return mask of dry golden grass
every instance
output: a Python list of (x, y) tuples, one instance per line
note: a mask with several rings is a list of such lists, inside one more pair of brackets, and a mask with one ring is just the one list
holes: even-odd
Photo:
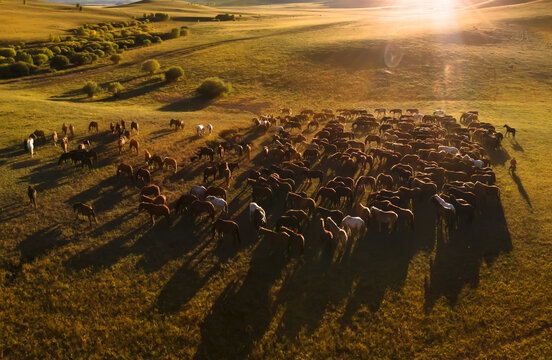
[[(325, 9), (314, 5), (255, 7), (234, 10), (247, 13), (242, 21), (227, 23), (189, 21), (188, 16), (210, 16), (222, 11), (184, 5), (182, 19), (161, 26), (189, 25), (193, 35), (125, 53), (121, 65), (105, 63), (0, 83), (2, 135), (0, 143), (0, 354), (8, 358), (277, 358), (428, 358), (550, 358), (552, 326), (550, 219), (551, 164), (547, 157), (552, 131), (549, 123), (551, 86), (550, 1), (542, 1), (524, 5), (466, 10), (458, 14), (456, 23), (434, 28), (433, 16), (401, 11)], [(251, 196), (243, 181), (249, 168), (262, 166), (259, 160), (240, 166), (230, 190), (230, 213), (241, 223), (243, 244), (236, 250), (227, 238), (221, 245), (211, 240), (210, 226), (193, 226), (185, 216), (176, 217), (171, 227), (163, 219), (152, 228), (147, 214), (137, 212), (138, 188), (113, 174), (121, 160), (140, 166), (144, 159), (129, 152), (117, 156), (115, 138), (106, 132), (111, 121), (139, 121), (141, 148), (180, 160), (178, 174), (157, 171), (152, 175), (172, 203), (193, 184), (200, 183), (204, 164), (189, 164), (188, 157), (205, 140), (192, 137), (194, 124), (214, 123), (214, 139), (222, 129), (249, 127), (251, 117), (285, 106), (294, 108), (389, 107), (418, 107), (425, 113), (442, 107), (457, 117), (464, 110), (479, 109), (482, 119), (500, 126), (506, 123), (518, 129), (517, 141), (505, 140), (503, 150), (490, 154), (502, 194), (502, 209), (480, 217), (475, 228), (462, 231), (444, 243), (436, 234), (430, 213), (421, 211), (415, 234), (404, 232), (385, 240), (374, 232), (342, 263), (329, 264), (310, 228), (305, 261), (268, 254), (267, 243), (255, 241), (244, 212)], [(60, 132), (62, 122), (74, 123), (78, 132), (69, 147), (88, 137), (101, 156), (97, 167), (90, 171), (56, 163), (61, 150), (50, 145), (38, 146), (33, 160), (22, 149), (22, 139), (36, 129)], [(147, 2), (135, 5), (93, 11), (94, 17), (84, 22), (155, 11), (179, 12), (179, 2)], [(234, 93), (212, 102), (199, 101), (192, 92), (205, 77), (216, 76), (233, 83)], [(184, 67), (186, 80), (169, 85), (139, 72), (141, 62), (155, 57), (164, 69), (176, 65)], [(103, 84), (119, 80), (126, 90), (116, 102), (103, 93), (90, 100), (78, 91), (88, 80)], [(80, 13), (61, 23), (62, 6), (31, 2), (33, 11), (65, 29), (78, 25)], [(70, 203), (89, 202), (97, 209), (99, 224), (89, 227), (87, 221), (74, 219)], [(397, 68), (386, 67), (384, 51), (391, 42), (405, 54)], [(46, 20), (23, 36), (27, 39), (43, 39), (52, 31)], [(26, 189), (30, 183), (39, 191), (39, 208), (35, 213), (27, 202)], [(0, 12), (0, 27), (10, 22), (24, 30), (25, 22), (19, 12), (10, 18)], [(170, 118), (184, 119), (186, 130), (176, 133), (167, 127)], [(507, 161), (514, 155), (519, 163), (517, 179), (507, 173)], [(86, 128), (91, 119), (100, 122), (100, 135), (88, 134)], [(255, 156), (269, 138), (252, 136)], [(280, 203), (268, 213), (280, 213)], [(0, 7), (17, 5), (4, 0)]]

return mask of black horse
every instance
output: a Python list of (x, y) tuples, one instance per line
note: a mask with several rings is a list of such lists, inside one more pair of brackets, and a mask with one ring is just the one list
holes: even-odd
[(506, 125), (502, 126), (506, 128), (506, 137), (508, 134), (512, 134), (513, 137), (515, 137), (516, 131), (516, 129), (509, 126), (505, 124)]

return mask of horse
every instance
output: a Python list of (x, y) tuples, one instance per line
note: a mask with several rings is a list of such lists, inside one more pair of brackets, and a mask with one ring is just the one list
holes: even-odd
[(381, 231), (382, 224), (385, 224), (388, 228), (389, 233), (391, 233), (395, 227), (398, 219), (398, 214), (393, 211), (385, 211), (381, 209), (374, 206), (370, 207), (371, 218), (374, 222), (375, 220), (378, 224), (379, 232)]
[(345, 229), (349, 237), (352, 237), (353, 234), (359, 237), (363, 235), (365, 230), (366, 230), (366, 226), (364, 220), (360, 217), (355, 217), (348, 215), (343, 218), (341, 223), (341, 227)]
[(320, 227), (320, 241), (322, 244), (327, 243), (328, 249), (331, 254), (332, 251), (336, 245), (334, 241), (333, 235), (331, 231), (327, 230), (325, 226), (324, 218), (320, 218), (320, 223), (319, 221)]
[(211, 135), (213, 130), (213, 125), (209, 124), (207, 124), (206, 128), (208, 132), (209, 135)]
[(411, 210), (400, 207), (394, 204), (388, 200), (384, 200), (377, 203), (383, 211), (391, 211), (395, 212), (398, 216), (398, 220), (403, 222), (413, 230), (414, 230), (414, 214)]
[(308, 225), (310, 221), (310, 219), (308, 215), (305, 211), (301, 210), (294, 209), (290, 209), (286, 211), (284, 215), (288, 216), (292, 216), (296, 218), (299, 222), (300, 223), (304, 225)]
[(178, 172), (177, 171), (177, 160), (173, 158), (165, 157), (163, 160), (163, 166), (167, 168), (171, 167), (174, 169), (174, 173)]
[(92, 220), (93, 218), (96, 224), (98, 222), (94, 211), (93, 208), (89, 205), (81, 203), (76, 203), (74, 204), (73, 205), (73, 209), (76, 214), (78, 220), (79, 213), (80, 214), (81, 214), (88, 217), (90, 224), (91, 226), (92, 224)]
[(64, 135), (64, 137), (67, 136), (68, 127), (66, 123), (63, 123), (62, 126), (62, 131)]
[(276, 221), (275, 227), (277, 231), (281, 231), (279, 230), (284, 226), (288, 228), (295, 228), (298, 232), (299, 230), (300, 232), (301, 228), (299, 221), (296, 217), (293, 216), (283, 215)]
[(204, 186), (198, 185), (193, 185), (190, 190), (190, 194), (197, 196), (200, 200), (201, 199), (205, 198), (207, 190)]
[(151, 182), (151, 174), (148, 170), (143, 168), (139, 168), (136, 172), (135, 174), (136, 180), (140, 179), (145, 185), (149, 185)]
[(73, 124), (70, 124), (69, 127), (69, 131), (72, 137), (73, 135), (74, 137), (74, 133), (75, 129)]
[(197, 125), (196, 128), (196, 134), (198, 137), (206, 135), (205, 134), (205, 127), (202, 125)]
[(317, 193), (314, 199), (316, 203), (321, 196), (322, 201), (323, 203), (325, 199), (329, 201), (331, 205), (336, 206), (339, 202), (339, 198), (335, 189), (328, 187), (326, 187), (322, 186)]
[(331, 217), (326, 217), (325, 221), (328, 226), (328, 230), (331, 232), (333, 237), (336, 241), (341, 247), (342, 251), (344, 248), (347, 245), (348, 239), (347, 231), (337, 225)]
[(225, 180), (225, 184), (227, 189), (228, 188), (230, 183), (230, 180), (232, 173), (227, 164), (225, 169), (223, 171), (223, 176)]
[(267, 222), (265, 210), (256, 203), (252, 201), (249, 205), (249, 215), (250, 221), (257, 229), (262, 226), (265, 227)]
[(170, 128), (172, 128), (173, 124), (175, 127), (175, 131), (179, 130), (177, 129), (182, 129), (184, 128), (184, 124), (182, 120), (171, 119), (170, 122)]
[(363, 220), (366, 225), (370, 222), (371, 216), (370, 208), (361, 204), (362, 203), (357, 203), (355, 209), (354, 213)]
[(209, 195), (210, 196), (206, 196), (205, 200), (211, 203), (214, 207), (216, 211), (224, 212), (226, 216), (227, 214), (228, 216), (228, 205), (226, 201), (224, 199)]
[(290, 236), (288, 232), (276, 232), (261, 226), (258, 230), (259, 236), (262, 236), (269, 241), (271, 250), (270, 253), (271, 255), (274, 251), (275, 243), (283, 243), (286, 247), (286, 253), (289, 254), (291, 245)]
[(438, 194), (434, 194), (430, 200), (435, 206), (434, 207), (437, 215), (436, 220), (438, 221), (444, 219), (446, 223), (450, 226), (454, 227), (456, 216), (456, 211), (455, 206), (451, 204), (442, 199)]
[(32, 158), (34, 154), (34, 138), (32, 137), (28, 137), (26, 141), (26, 146), (29, 153)]
[(313, 215), (316, 208), (316, 202), (311, 198), (302, 196), (299, 194), (292, 192), (288, 192), (286, 196), (285, 205), (293, 208), (300, 209), (308, 209), (309, 215)]
[(211, 176), (213, 176), (213, 182), (216, 178), (216, 175), (218, 170), (216, 166), (209, 166), (204, 169), (203, 173), (204, 179), (203, 177), (203, 182), (207, 182), (208, 178)]
[(457, 199), (452, 196), (444, 194), (439, 195), (447, 202), (453, 205), (456, 211), (459, 218), (462, 217), (466, 218), (466, 223), (472, 223), (475, 215), (475, 207), (473, 206), (465, 200), (461, 198)]
[(515, 138), (516, 133), (516, 129), (509, 126), (505, 124), (506, 125), (502, 126), (506, 128), (506, 132), (505, 136), (508, 136), (506, 135), (510, 134)]
[(225, 189), (220, 187), (216, 187), (210, 186), (212, 187), (207, 188), (206, 192), (206, 196), (212, 195), (222, 199), (227, 200), (227, 193)]
[(281, 231), (289, 235), (289, 245), (296, 243), (299, 248), (300, 256), (304, 255), (305, 244), (305, 240), (303, 236), (304, 235), (299, 234), (284, 226), (281, 226)]
[(167, 204), (167, 200), (165, 195), (159, 195), (156, 197), (155, 198), (149, 197), (145, 195), (141, 195), (140, 198), (140, 202), (150, 203), (157, 204)]
[(57, 132), (55, 130), (52, 135), (52, 139), (54, 147), (55, 146), (57, 146), (58, 138)]
[(131, 139), (129, 143), (129, 148), (131, 152), (133, 148), (136, 150), (136, 155), (138, 155), (139, 149), (139, 142), (137, 140), (133, 139)]
[[(117, 177), (121, 174), (126, 174), (132, 181), (133, 177), (133, 169), (131, 165), (130, 164), (120, 163), (117, 169)], [(62, 159), (60, 157), (60, 163)]]
[(139, 124), (137, 122), (133, 121), (131, 123), (131, 132), (133, 129), (136, 130), (137, 135), (139, 132)]
[(126, 142), (125, 137), (119, 137), (118, 143), (118, 147), (119, 155), (121, 155), (123, 149), (123, 145), (124, 146)]
[(152, 168), (154, 166), (151, 164), (156, 164), (159, 170), (162, 170), (164, 165), (164, 163), (160, 156), (158, 155), (153, 155), (150, 160), (149, 163), (149, 164)]
[(190, 214), (192, 217), (194, 222), (201, 214), (205, 213), (210, 217), (212, 221), (215, 221), (215, 209), (212, 203), (208, 201), (196, 200), (190, 204), (189, 209)]
[(152, 185), (148, 185), (143, 187), (140, 192), (140, 195), (153, 196), (159, 196), (161, 192), (159, 186), (158, 186), (154, 184)]
[(376, 181), (376, 187), (378, 188), (383, 187), (388, 189), (392, 189), (394, 186), (394, 181), (393, 176), (381, 173), (377, 176)]
[(213, 225), (213, 240), (218, 232), (219, 236), (219, 241), (222, 241), (224, 234), (228, 233), (232, 234), (233, 238), (235, 244), (239, 245), (241, 241), (239, 234), (239, 226), (236, 222), (229, 220), (217, 219)]
[(342, 219), (343, 220), (344, 216), (343, 212), (337, 209), (332, 210), (325, 208), (321, 206), (318, 206), (316, 210), (316, 211), (320, 216), (325, 217), (330, 217), (337, 223), (341, 223)]
[(167, 220), (167, 222), (170, 226), (171, 222), (170, 215), (170, 210), (167, 205), (163, 204), (157, 204), (144, 202), (140, 202), (138, 209), (139, 211), (144, 210), (145, 210), (150, 214), (152, 222), (155, 226), (155, 216), (164, 216)]
[(195, 200), (198, 200), (197, 196), (196, 196), (192, 194), (183, 194), (177, 201), (175, 207), (175, 211), (179, 213), (181, 213), (181, 212), (183, 208), (185, 209), (189, 207)]
[(96, 129), (95, 130), (97, 134), (99, 130), (98, 129), (98, 123), (95, 121), (91, 121), (89, 124), (89, 127), (88, 128), (90, 133), (92, 129)]
[(260, 200), (260, 199), (264, 199), (267, 200), (272, 206), (273, 193), (270, 187), (266, 186), (258, 185), (260, 186), (253, 186), (252, 195), (252, 200), (256, 202)]
[(37, 201), (37, 192), (35, 188), (29, 184), (27, 193), (30, 201), (34, 208), (36, 209), (38, 204)]

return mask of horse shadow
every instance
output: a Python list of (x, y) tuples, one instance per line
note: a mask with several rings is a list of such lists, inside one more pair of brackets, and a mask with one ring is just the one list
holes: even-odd
[(499, 202), (494, 208), (485, 209), (486, 217), (476, 217), (471, 224), (462, 225), (458, 230), (449, 231), (449, 239), (445, 240), (441, 232), (437, 232), (435, 256), (429, 263), (430, 271), (424, 282), (425, 294), (425, 300), (424, 307), (426, 311), (431, 310), (438, 299), (444, 297), (451, 306), (455, 306), (459, 295), (466, 285), (475, 289), (479, 284), (479, 277), (480, 267), (484, 261), (490, 267), (500, 254), (510, 252), (513, 247), (502, 206)]
[(529, 196), (522, 183), (520, 178), (515, 171), (510, 171), (510, 174), (513, 180), (517, 187), (519, 192), (522, 196), (529, 206), (532, 209), (532, 205)]
[(493, 149), (491, 148), (487, 149), (487, 153), (490, 160), (491, 164), (496, 165), (504, 165), (511, 157), (505, 148), (501, 146), (501, 147), (497, 149)]
[(74, 195), (66, 201), (71, 204), (78, 202), (87, 203), (93, 203), (93, 207), (97, 212), (102, 213), (110, 210), (122, 202), (125, 197), (125, 188), (120, 186), (120, 184), (116, 176), (112, 176), (101, 181), (97, 184), (79, 193)]
[(212, 100), (200, 96), (191, 97), (185, 98), (175, 102), (168, 104), (158, 108), (159, 111), (176, 112), (189, 112), (198, 111), (203, 109), (209, 106), (212, 102)]
[(47, 162), (42, 165), (35, 167), (26, 175), (21, 176), (18, 181), (19, 183), (30, 184), (36, 187), (37, 191), (42, 191), (52, 189), (70, 182), (69, 178), (55, 162)]
[(516, 139), (512, 137), (513, 138), (508, 138), (508, 140), (511, 145), (513, 150), (515, 151), (519, 151), (524, 152), (524, 150), (522, 146), (520, 145)]

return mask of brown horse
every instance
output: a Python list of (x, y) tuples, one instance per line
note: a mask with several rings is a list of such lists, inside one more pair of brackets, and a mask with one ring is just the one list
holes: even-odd
[(120, 163), (117, 169), (117, 177), (121, 174), (126, 174), (132, 181), (133, 177), (133, 169), (131, 165), (130, 164)]
[(158, 186), (154, 184), (152, 185), (144, 186), (141, 190), (140, 195), (153, 196), (158, 196), (161, 194), (159, 186)]
[(171, 222), (170, 215), (170, 210), (167, 205), (163, 204), (157, 204), (144, 202), (140, 202), (138, 209), (140, 211), (145, 210), (150, 214), (151, 218), (153, 224), (155, 224), (155, 216), (164, 216), (167, 220), (167, 222), (170, 226)]
[(311, 198), (302, 196), (302, 195), (292, 192), (288, 192), (286, 198), (285, 205), (295, 209), (307, 209), (310, 216), (314, 214), (316, 207), (315, 201)]
[(198, 200), (198, 198), (195, 194), (183, 194), (177, 201), (175, 207), (175, 211), (179, 213), (181, 213), (183, 209), (187, 209), (194, 201)]
[(72, 137), (73, 135), (74, 137), (74, 133), (75, 129), (73, 124), (70, 124), (69, 127), (69, 131)]
[(131, 123), (131, 132), (133, 129), (136, 130), (137, 135), (139, 132), (139, 124), (137, 122), (133, 121)]
[(300, 255), (302, 256), (304, 255), (305, 245), (305, 240), (303, 236), (304, 235), (299, 234), (284, 226), (281, 227), (281, 232), (285, 233), (289, 235), (288, 246), (288, 254), (289, 252), (289, 246), (295, 244), (298, 246)]
[(230, 179), (232, 175), (232, 173), (230, 169), (227, 164), (226, 168), (224, 169), (222, 174), (225, 180), (225, 184), (226, 188), (228, 188), (230, 183)]
[(330, 253), (335, 249), (337, 245), (334, 240), (332, 232), (326, 229), (325, 224), (324, 218), (322, 217), (319, 222), (320, 226), (320, 240), (322, 244), (327, 244), (328, 248), (328, 250)]
[(211, 176), (213, 176), (213, 182), (216, 178), (217, 171), (218, 171), (216, 166), (209, 166), (204, 169), (203, 174), (204, 178), (203, 182), (207, 182), (208, 178)]
[(66, 135), (67, 137), (68, 127), (66, 123), (63, 123), (62, 127), (62, 131), (65, 138)]
[(206, 213), (211, 219), (213, 222), (215, 219), (215, 210), (214, 205), (207, 201), (195, 200), (190, 204), (189, 208), (190, 214), (195, 222), (196, 219), (204, 213)]
[(32, 186), (29, 185), (28, 188), (28, 196), (31, 203), (34, 207), (36, 209), (38, 204), (37, 201), (37, 193), (36, 189)]
[(152, 164), (156, 164), (159, 170), (162, 170), (164, 165), (163, 161), (159, 155), (153, 155), (150, 160), (149, 163), (150, 166), (152, 166)]
[(148, 168), (149, 168), (152, 157), (151, 153), (149, 151), (145, 150), (144, 153), (145, 162), (148, 166)]
[(92, 218), (97, 224), (97, 219), (94, 211), (92, 207), (89, 205), (81, 203), (75, 203), (74, 205), (73, 203), (73, 208), (76, 213), (78, 219), (79, 214), (81, 214), (88, 217), (91, 226), (92, 224)]
[(167, 204), (167, 200), (165, 195), (159, 195), (156, 197), (155, 198), (146, 196), (147, 195), (140, 195), (140, 202), (150, 203), (157, 204)]
[(52, 135), (52, 139), (54, 147), (55, 146), (57, 146), (58, 138), (57, 132), (55, 130)]
[(132, 153), (132, 151), (133, 147), (136, 151), (136, 155), (138, 155), (139, 151), (139, 142), (135, 139), (131, 139), (129, 143), (129, 148)]
[(174, 169), (174, 173), (178, 172), (177, 171), (177, 160), (173, 158), (165, 157), (163, 161), (163, 165), (167, 168), (171, 167)]
[(376, 207), (372, 206), (371, 205), (370, 209), (372, 220), (378, 223), (379, 231), (380, 233), (381, 231), (382, 224), (385, 224), (388, 228), (389, 233), (392, 232), (396, 225), (398, 219), (398, 215), (392, 211), (384, 211)]
[(95, 121), (91, 121), (89, 124), (89, 132), (93, 129), (95, 129), (96, 133), (98, 133), (98, 123)]
[(111, 134), (114, 134), (115, 132), (115, 127), (116, 129), (115, 123), (111, 122), (110, 124), (110, 128)]
[(344, 216), (343, 212), (337, 209), (332, 210), (319, 206), (318, 206), (316, 210), (319, 215), (323, 217), (328, 217), (333, 218), (334, 222), (339, 223), (343, 220)]
[(252, 149), (251, 146), (252, 145), (246, 144), (243, 149), (244, 149), (244, 153), (248, 161), (251, 159), (251, 153)]
[(118, 140), (118, 149), (119, 155), (121, 155), (123, 148), (124, 144), (125, 146), (126, 141), (124, 137), (120, 137)]
[(145, 185), (149, 185), (151, 182), (151, 178), (152, 180), (151, 174), (148, 170), (143, 168), (139, 168), (136, 172), (135, 176), (137, 181), (139, 178)]
[(234, 242), (238, 246), (241, 242), (239, 234), (239, 226), (236, 222), (229, 220), (217, 219), (213, 225), (213, 240), (218, 232), (219, 236), (219, 241), (222, 241), (224, 234), (232, 234)]
[(205, 196), (214, 196), (227, 200), (227, 192), (224, 188), (218, 187), (214, 187), (212, 186), (206, 189), (208, 190), (206, 191)]
[(307, 213), (302, 210), (290, 209), (285, 212), (286, 217), (287, 216), (292, 216), (296, 218), (303, 226), (308, 225), (310, 221), (310, 219)]
[(68, 149), (68, 140), (66, 136), (62, 139), (62, 144), (63, 152), (66, 153), (67, 153)]
[(174, 119), (171, 119), (170, 122), (170, 127), (171, 129), (174, 124), (175, 128), (175, 131), (179, 130), (184, 128), (184, 124), (183, 121)]
[(330, 204), (334, 206), (338, 204), (339, 203), (339, 199), (336, 190), (332, 188), (326, 187), (324, 187), (324, 186), (320, 188), (315, 197), (315, 202), (318, 202), (318, 200), (321, 196), (323, 202), (326, 200), (330, 202)]
[(270, 187), (261, 185), (256, 185), (258, 186), (253, 186), (252, 195), (252, 197), (253, 201), (257, 202), (261, 199), (265, 199), (266, 200), (272, 205), (273, 193)]
[(376, 185), (378, 188), (383, 187), (388, 189), (392, 189), (394, 185), (394, 180), (392, 176), (381, 173), (377, 176), (376, 181)]

